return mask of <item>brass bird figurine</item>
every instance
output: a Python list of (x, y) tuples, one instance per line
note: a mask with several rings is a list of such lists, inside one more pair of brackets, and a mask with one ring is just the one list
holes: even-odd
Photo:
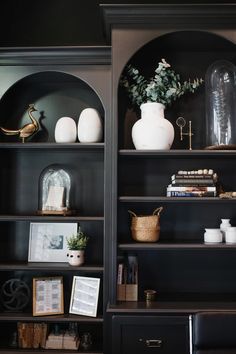
[(0, 128), (2, 132), (6, 135), (20, 135), (18, 136), (22, 139), (22, 143), (26, 142), (25, 141), (25, 138), (28, 138), (39, 130), (39, 124), (37, 120), (32, 116), (32, 112), (37, 111), (37, 109), (35, 109), (34, 104), (30, 104), (28, 108), (28, 114), (32, 122), (32, 123), (25, 124), (23, 127), (17, 130), (12, 130), (1, 127)]

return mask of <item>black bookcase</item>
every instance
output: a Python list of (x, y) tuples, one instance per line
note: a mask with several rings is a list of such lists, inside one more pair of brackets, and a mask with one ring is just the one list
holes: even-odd
[[(7, 312), (1, 302), (0, 318), (1, 338), (0, 352), (15, 353), (20, 349), (10, 347), (12, 333), (16, 331), (18, 322), (45, 322), (50, 325), (56, 323), (64, 325), (74, 322), (78, 324), (80, 333), (89, 331), (92, 335), (93, 341), (92, 353), (101, 353), (105, 352), (105, 317), (108, 298), (108, 285), (107, 258), (109, 241), (110, 215), (110, 174), (104, 172), (110, 161), (110, 151), (108, 139), (110, 135), (110, 47), (75, 47), (55, 48), (1, 48), (0, 53), (0, 69), (1, 85), (0, 118), (1, 126), (13, 129), (20, 128), (27, 116), (26, 112), (29, 103), (35, 103), (41, 130), (24, 144), (19, 141), (18, 137), (1, 135), (0, 140), (1, 171), (0, 176), (1, 185), (0, 218), (1, 241), (0, 282), (2, 286), (6, 280), (16, 278), (25, 281), (32, 290), (32, 278), (43, 276), (63, 276), (65, 314), (61, 316), (32, 317), (32, 298), (27, 307), (21, 313)], [(28, 263), (29, 226), (31, 222), (79, 223), (84, 231), (91, 237), (86, 252), (86, 263), (80, 267), (72, 267), (65, 263)], [(39, 180), (41, 172), (48, 166), (59, 163), (71, 172), (73, 185), (72, 206), (77, 212), (71, 216), (41, 216), (37, 214), (39, 199)], [(96, 108), (100, 113), (103, 120), (104, 138), (101, 143), (88, 144), (79, 142), (67, 144), (56, 143), (54, 137), (55, 124), (61, 116), (72, 116), (77, 122), (81, 111), (88, 107)], [(97, 317), (70, 315), (69, 308), (73, 275), (99, 277), (101, 281)], [(26, 351), (34, 353), (34, 349)]]
[[(147, 151), (135, 150), (131, 138), (132, 123), (140, 117), (140, 112), (131, 112), (127, 96), (119, 84), (120, 78), (126, 64), (130, 63), (148, 76), (152, 75), (160, 60), (164, 57), (183, 78), (205, 77), (206, 70), (211, 63), (220, 59), (226, 59), (235, 63), (235, 30), (236, 6), (232, 5), (209, 4), (203, 5), (105, 5), (101, 7), (104, 18), (104, 27), (108, 38), (112, 44), (113, 110), (113, 156), (112, 165), (113, 171), (112, 186), (113, 192), (112, 255), (110, 259), (112, 264), (111, 301), (109, 308), (110, 319), (113, 324), (113, 352), (126, 354), (133, 350), (138, 353), (149, 353), (148, 339), (163, 339), (163, 345), (159, 348), (159, 341), (154, 342), (154, 346), (163, 353), (170, 353), (174, 350), (167, 347), (169, 342), (175, 343), (169, 324), (181, 330), (182, 346), (176, 342), (175, 353), (189, 353), (190, 345), (184, 346), (183, 341), (190, 341), (185, 328), (191, 329), (189, 322), (193, 313), (205, 309), (235, 309), (235, 253), (236, 249), (234, 245), (207, 245), (203, 243), (204, 227), (219, 227), (221, 218), (230, 218), (234, 226), (236, 222), (234, 208), (236, 200), (222, 200), (218, 198), (166, 198), (166, 188), (170, 181), (170, 176), (180, 170), (192, 170), (206, 168), (211, 168), (217, 171), (226, 190), (235, 190), (235, 150), (213, 151), (206, 150), (205, 90), (204, 84), (194, 95), (186, 95), (165, 111), (165, 117), (171, 121), (175, 128), (175, 138), (171, 151)], [(139, 265), (138, 290), (138, 301), (132, 302), (117, 301), (117, 268), (120, 257), (136, 253)], [(160, 240), (156, 243), (136, 243), (131, 238), (129, 209), (138, 214), (151, 214), (155, 208), (162, 206)], [(181, 142), (175, 121), (180, 116), (192, 121), (193, 131), (193, 151), (188, 151), (188, 140)], [(149, 288), (157, 290), (157, 300), (150, 305), (145, 302), (144, 290)], [(161, 324), (166, 325), (164, 333), (157, 327)], [(143, 335), (134, 335), (143, 329)], [(176, 321), (175, 315), (182, 323)]]

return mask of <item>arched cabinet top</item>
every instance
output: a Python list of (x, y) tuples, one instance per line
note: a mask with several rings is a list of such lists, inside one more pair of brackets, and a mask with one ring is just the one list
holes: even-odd
[[(2, 127), (10, 129), (17, 129), (28, 122), (28, 117), (26, 113), (29, 104), (34, 103), (37, 110), (36, 116), (47, 131), (47, 137), (39, 141), (53, 142), (55, 125), (57, 120), (64, 116), (72, 117), (77, 123), (81, 111), (85, 108), (91, 107), (97, 109), (103, 119), (104, 123), (109, 99), (108, 89), (110, 81), (110, 66), (111, 58), (110, 47), (59, 47), (41, 48), (37, 47), (31, 48), (0, 48), (0, 73), (2, 85), (0, 91), (0, 120)], [(15, 141), (13, 136), (10, 138), (1, 134), (1, 140), (8, 141)], [(39, 136), (39, 132), (35, 137)]]
[(117, 4), (101, 4), (101, 10), (103, 15), (104, 29), (108, 41), (110, 41), (112, 29), (119, 28), (145, 27), (164, 28), (189, 29), (207, 29), (211, 28), (216, 29), (232, 29), (236, 28), (236, 4)]

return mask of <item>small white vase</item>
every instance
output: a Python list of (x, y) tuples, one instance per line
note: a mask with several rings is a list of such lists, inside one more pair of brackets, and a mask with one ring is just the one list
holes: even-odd
[(231, 219), (221, 219), (220, 229), (222, 233), (223, 237), (223, 241), (225, 241), (225, 237), (227, 229), (230, 227), (231, 227), (230, 220)]
[(132, 138), (134, 145), (137, 150), (143, 149), (147, 149), (168, 150), (170, 149), (174, 139), (174, 130), (173, 126), (164, 116), (164, 111), (165, 107), (162, 103), (150, 102), (148, 103), (144, 103), (140, 106), (141, 112), (141, 118), (134, 125), (132, 129)]
[(102, 139), (103, 131), (102, 120), (99, 113), (96, 109), (92, 108), (86, 108), (81, 112), (78, 123), (78, 140), (83, 143), (93, 143), (100, 142)]
[(77, 135), (77, 129), (75, 121), (72, 118), (68, 117), (62, 117), (57, 121), (55, 129), (55, 141), (58, 143), (73, 143), (76, 141)]
[(69, 250), (67, 254), (67, 258), (70, 265), (75, 266), (81, 266), (84, 262), (84, 255), (85, 251), (83, 250)]

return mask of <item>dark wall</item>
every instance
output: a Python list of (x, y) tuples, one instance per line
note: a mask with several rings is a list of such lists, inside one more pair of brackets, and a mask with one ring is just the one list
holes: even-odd
[[(67, 45), (71, 46), (76, 45), (101, 45), (106, 44), (102, 29), (102, 21), (99, 7), (99, 3), (109, 3), (113, 4), (118, 3), (178, 3), (178, 1), (170, 0), (151, 1), (137, 0), (118, 1), (112, 0), (108, 1), (90, 0), (2, 0), (0, 4), (0, 47), (9, 46), (54, 46)], [(207, 3), (224, 3), (224, 1), (208, 0)], [(204, 3), (204, 1), (193, 0), (191, 3)], [(181, 3), (188, 3), (188, 0), (182, 0)], [(228, 4), (236, 1), (227, 0)]]

